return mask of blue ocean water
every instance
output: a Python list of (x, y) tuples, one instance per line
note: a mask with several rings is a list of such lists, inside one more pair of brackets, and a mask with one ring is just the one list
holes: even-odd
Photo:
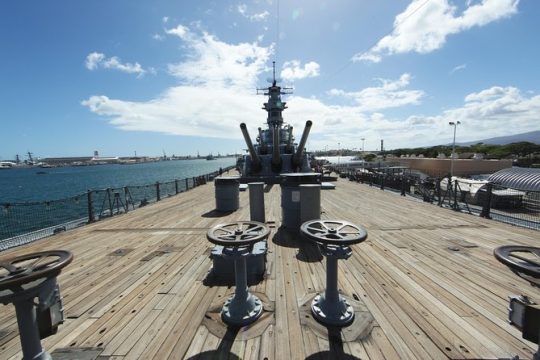
[(204, 159), (165, 161), (126, 165), (111, 164), (107, 165), (49, 168), (14, 168), (6, 170), (0, 170), (0, 203), (36, 201), (47, 201), (61, 199), (84, 193), (88, 190), (96, 190), (134, 185), (143, 185), (188, 178), (209, 173), (235, 164), (236, 159), (232, 158), (221, 158), (209, 161)]

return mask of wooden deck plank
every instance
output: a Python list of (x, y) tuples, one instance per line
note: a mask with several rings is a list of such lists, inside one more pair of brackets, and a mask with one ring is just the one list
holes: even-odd
[[(423, 359), (507, 357), (529, 358), (537, 346), (522, 339), (520, 333), (506, 322), (507, 295), (523, 292), (540, 301), (540, 292), (518, 278), (492, 257), (494, 247), (507, 244), (538, 245), (538, 232), (447, 210), (364, 185), (339, 179), (336, 190), (322, 192), (322, 218), (346, 220), (366, 227), (370, 236), (366, 242), (353, 246), (353, 257), (339, 263), (339, 287), (344, 295), (361, 299), (375, 318), (375, 327), (365, 339), (348, 342), (315, 334), (300, 318), (299, 304), (310, 294), (324, 291), (326, 264), (317, 247), (281, 229), (280, 187), (276, 185), (265, 194), (266, 218), (273, 228), (268, 243), (267, 270), (265, 278), (250, 289), (265, 294), (273, 304), (274, 321), (254, 337), (239, 336), (236, 331), (228, 331), (226, 337), (218, 336), (205, 326), (203, 320), (208, 309), (219, 305), (234, 291), (234, 287), (204, 283), (211, 264), (206, 230), (219, 223), (249, 219), (248, 192), (240, 194), (240, 210), (222, 214), (214, 212), (214, 186), (209, 184), (130, 212), (0, 253), (0, 259), (30, 252), (61, 248), (73, 251), (75, 259), (58, 278), (68, 318), (57, 334), (44, 340), (43, 345), (49, 352), (57, 348), (101, 345), (105, 349), (102, 355), (115, 359), (215, 358), (276, 359), (300, 359), (317, 355), (322, 357), (351, 355), (363, 359)], [(0, 359), (21, 358), (13, 306), (1, 306), (0, 311)], [(117, 249), (129, 249), (123, 256), (113, 256)], [(457, 247), (458, 251), (449, 250), (448, 246)]]

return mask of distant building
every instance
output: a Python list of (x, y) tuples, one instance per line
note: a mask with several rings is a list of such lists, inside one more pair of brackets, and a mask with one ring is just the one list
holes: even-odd
[(99, 157), (95, 156), (90, 159), (90, 163), (101, 164), (118, 163), (119, 161), (119, 157)]
[(55, 157), (45, 158), (41, 159), (42, 162), (51, 165), (55, 166), (60, 165), (81, 164), (83, 164), (88, 162), (93, 158), (92, 157), (85, 157)]

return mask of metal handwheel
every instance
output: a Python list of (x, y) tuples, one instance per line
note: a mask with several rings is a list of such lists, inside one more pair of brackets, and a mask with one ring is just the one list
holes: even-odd
[(235, 247), (244, 246), (248, 246), (265, 239), (269, 233), (269, 228), (263, 223), (252, 221), (243, 221), (239, 222), (216, 225), (207, 232), (207, 239), (211, 242), (218, 245)]
[(266, 239), (270, 232), (268, 226), (262, 223), (253, 221), (241, 221), (236, 223), (220, 224), (210, 229), (207, 233), (207, 239), (211, 242), (215, 244), (224, 246), (223, 254), (225, 254), (233, 259), (235, 264), (235, 293), (225, 303), (222, 309), (221, 314), (222, 320), (227, 324), (233, 326), (244, 326), (254, 322), (262, 315), (263, 307), (261, 300), (256, 296), (252, 294), (248, 291), (246, 266), (246, 257), (250, 254), (251, 246), (255, 243)]
[(3, 290), (23, 285), (37, 279), (56, 277), (64, 267), (71, 263), (73, 256), (70, 252), (61, 250), (52, 250), (24, 255), (0, 262), (0, 291)]
[[(510, 245), (498, 247), (494, 251), (494, 255), (496, 259), (511, 269), (516, 274), (520, 277), (530, 282), (531, 286), (540, 287), (540, 248), (527, 246), (516, 246)], [(537, 344), (540, 343), (540, 305), (532, 301), (526, 295), (511, 295), (508, 308), (508, 319), (510, 324), (522, 331), (522, 337)], [(540, 360), (540, 346), (537, 351), (533, 356), (533, 360)]]
[[(512, 270), (517, 273), (525, 274), (534, 278), (540, 279), (540, 248), (525, 246), (502, 246), (494, 249), (494, 255), (499, 261), (507, 266)], [(525, 254), (532, 255), (532, 258), (528, 258), (524, 256), (520, 255), (520, 253)]]
[(302, 233), (311, 240), (322, 244), (343, 245), (350, 245), (362, 242), (367, 238), (367, 233), (365, 229), (346, 221), (338, 220), (312, 220), (302, 224), (301, 229)]
[(56, 278), (64, 267), (71, 263), (73, 256), (70, 252), (61, 250), (52, 250), (19, 256), (8, 260), (0, 261), (0, 302), (6, 304), (13, 303), (15, 307), (20, 338), (24, 360), (50, 360), (51, 356), (42, 348), (40, 340), (57, 332), (58, 325), (64, 321), (62, 300)]

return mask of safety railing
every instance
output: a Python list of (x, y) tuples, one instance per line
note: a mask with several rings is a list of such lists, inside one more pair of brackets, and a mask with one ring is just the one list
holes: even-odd
[[(119, 214), (126, 213), (135, 209), (191, 189), (212, 180), (220, 174), (217, 171), (195, 177), (143, 185), (137, 185), (105, 189), (89, 190), (85, 193), (58, 200), (34, 202), (8, 203), (0, 203), (0, 251), (16, 246), (24, 244), (79, 226)], [(221, 170), (225, 172), (235, 168), (231, 166)]]
[(454, 210), (477, 215), (482, 217), (533, 229), (540, 230), (540, 192), (507, 188), (500, 185), (483, 181), (478, 181), (466, 179), (447, 178), (430, 178), (422, 180), (415, 177), (404, 175), (394, 175), (362, 171), (351, 171), (345, 174), (351, 181), (355, 181), (378, 187), (382, 190), (398, 191), (402, 196), (411, 196), (436, 205)]

